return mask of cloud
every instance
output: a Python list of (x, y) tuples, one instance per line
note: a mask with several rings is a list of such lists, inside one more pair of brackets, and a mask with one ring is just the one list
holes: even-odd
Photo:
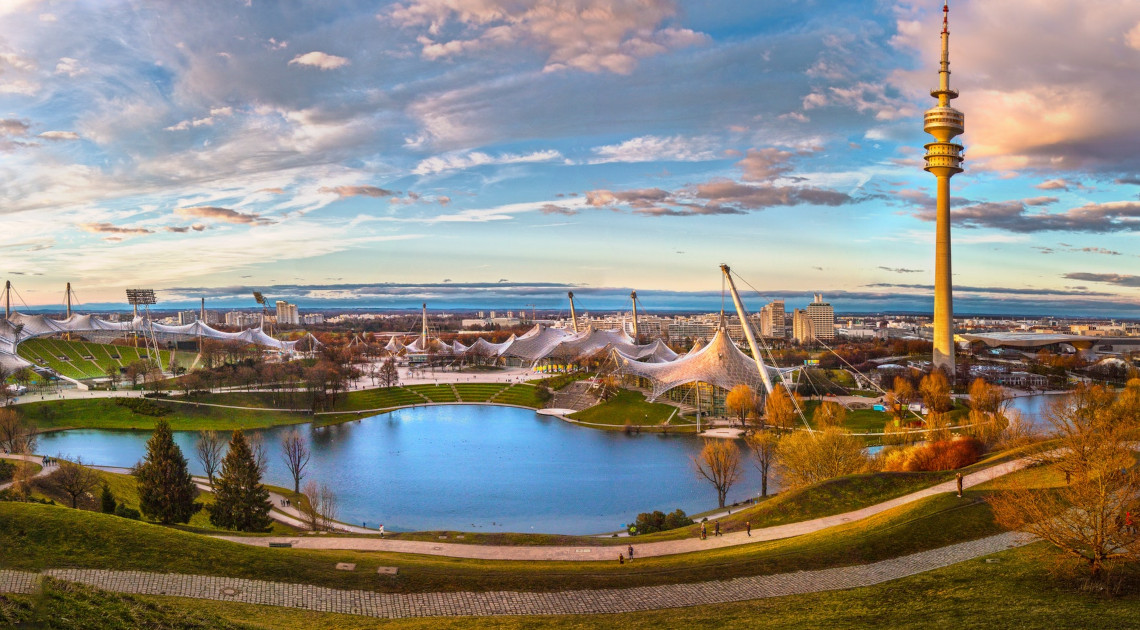
[(294, 64), (300, 65), (314, 67), (324, 71), (337, 69), (349, 65), (350, 61), (346, 58), (317, 51), (307, 53), (298, 55), (288, 62), (290, 66)]
[(428, 175), (451, 170), (459, 170), (488, 165), (493, 165), (550, 162), (564, 159), (561, 153), (556, 150), (545, 150), (522, 154), (507, 153), (494, 155), (478, 151), (454, 153), (431, 157), (423, 160), (411, 171), (417, 175)]
[(1072, 187), (1076, 185), (1065, 179), (1058, 178), (1056, 179), (1049, 179), (1035, 186), (1037, 188), (1043, 190), (1063, 190), (1067, 191)]
[(1118, 256), (1122, 255), (1120, 252), (1099, 247), (1084, 247), (1079, 250), (1086, 253), (1091, 253), (1107, 255)]
[(586, 192), (587, 205), (594, 207), (616, 209), (623, 206), (631, 208), (633, 213), (649, 216), (687, 216), (744, 214), (748, 211), (774, 207), (806, 205), (837, 206), (855, 202), (853, 198), (845, 193), (819, 188), (803, 186), (778, 186), (770, 184), (754, 185), (728, 180), (714, 180), (671, 192), (658, 188), (617, 191), (602, 189)]
[(333, 193), (343, 198), (359, 196), (378, 198), (396, 196), (398, 192), (370, 185), (343, 185), (334, 187), (321, 187), (318, 192), (325, 193)]
[(39, 134), (37, 137), (43, 138), (49, 140), (59, 141), (68, 140), (77, 140), (81, 138), (75, 131), (46, 131)]
[(581, 212), (577, 209), (553, 204), (544, 204), (540, 210), (542, 213), (547, 215), (556, 214), (568, 216), (572, 216)]
[[(1037, 197), (1028, 199), (999, 202), (984, 202), (952, 210), (952, 221), (957, 225), (968, 228), (991, 228), (1023, 233), (1058, 231), (1102, 233), (1140, 231), (1140, 202), (1124, 201), (1120, 202), (1092, 203), (1062, 212), (1031, 211), (1030, 208), (1048, 205), (1058, 202), (1055, 197)], [(924, 209), (914, 215), (926, 221), (935, 221), (935, 212), (931, 209)]]
[(187, 233), (191, 230), (199, 232), (206, 230), (209, 227), (205, 224), (198, 223), (188, 226), (166, 226), (164, 231), (175, 233)]
[(180, 207), (175, 209), (175, 214), (184, 217), (192, 217), (210, 219), (228, 223), (255, 225), (267, 225), (273, 223), (272, 220), (262, 217), (256, 213), (246, 214), (229, 208), (209, 206), (194, 206), (192, 207)]
[(919, 273), (923, 273), (925, 270), (902, 268), (893, 268), (885, 266), (879, 266), (878, 269), (901, 274)]
[(794, 156), (794, 152), (773, 148), (766, 148), (762, 149), (750, 149), (744, 158), (736, 164), (743, 170), (743, 179), (750, 181), (768, 181), (782, 177), (792, 170), (789, 160)]
[(121, 235), (135, 235), (152, 234), (154, 231), (146, 228), (132, 228), (116, 226), (108, 222), (100, 222), (96, 223), (85, 223), (78, 225), (82, 230), (93, 233), (97, 233)]
[(65, 75), (71, 78), (76, 78), (88, 72), (87, 68), (83, 67), (77, 59), (66, 57), (61, 57), (55, 67), (55, 74), (60, 75)]
[[(1043, 289), (1023, 287), (984, 287), (964, 285), (954, 285), (955, 293), (967, 293), (1007, 295), (1044, 296), (1071, 296), (1074, 292), (1073, 288), (1059, 289)], [(933, 292), (933, 285), (919, 284), (879, 283), (863, 285), (872, 288), (912, 289)], [(1080, 292), (1083, 296), (1106, 297), (1115, 296), (1115, 294), (1099, 292)]]
[(597, 157), (590, 159), (589, 164), (650, 162), (657, 161), (674, 161), (691, 162), (716, 160), (724, 157), (717, 154), (714, 141), (708, 137), (688, 138), (680, 135), (667, 137), (647, 135), (630, 139), (618, 144), (595, 147), (591, 150)]
[(707, 36), (689, 29), (662, 25), (677, 12), (673, 0), (640, 0), (636, 2), (614, 2), (607, 0), (550, 0), (540, 3), (518, 2), (514, 0), (412, 0), (395, 6), (381, 17), (400, 27), (417, 30), (421, 33), (417, 38), (424, 59), (436, 60), (504, 48), (532, 48), (546, 55), (544, 71), (574, 69), (592, 73), (606, 72), (630, 74), (640, 59), (707, 42)]
[(1099, 273), (1072, 272), (1063, 275), (1065, 279), (1111, 284), (1124, 287), (1135, 288), (1140, 288), (1140, 276), (1130, 275)]

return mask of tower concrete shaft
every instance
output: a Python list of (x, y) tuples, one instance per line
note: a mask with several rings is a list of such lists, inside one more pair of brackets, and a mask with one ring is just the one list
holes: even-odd
[(924, 113), (924, 130), (935, 137), (935, 141), (925, 145), (925, 169), (936, 177), (937, 187), (936, 222), (936, 247), (934, 299), (933, 362), (935, 369), (942, 369), (953, 375), (955, 367), (953, 327), (951, 245), (950, 177), (962, 171), (963, 146), (951, 141), (964, 131), (964, 114), (951, 106), (950, 101), (958, 96), (958, 92), (950, 88), (948, 10), (948, 0), (943, 7), (944, 18), (941, 36), (941, 53), (938, 88), (931, 91), (931, 96), (938, 99), (938, 104)]

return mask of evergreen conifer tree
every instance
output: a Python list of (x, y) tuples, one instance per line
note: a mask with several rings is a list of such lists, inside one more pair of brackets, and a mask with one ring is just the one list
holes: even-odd
[(107, 483), (104, 483), (102, 487), (101, 500), (101, 512), (107, 514), (114, 514), (116, 506), (116, 501)]
[(160, 418), (147, 445), (147, 455), (134, 468), (133, 473), (136, 478), (141, 512), (147, 518), (164, 524), (177, 523), (186, 523), (201, 506), (193, 501), (198, 492), (191, 479), (186, 460), (180, 449), (174, 442), (169, 424)]
[(215, 503), (210, 508), (210, 520), (215, 526), (243, 531), (263, 531), (269, 528), (271, 520), (268, 514), (271, 509), (268, 490), (261, 484), (261, 472), (249, 443), (240, 429), (233, 433), (226, 456), (222, 462), (221, 473), (215, 482)]

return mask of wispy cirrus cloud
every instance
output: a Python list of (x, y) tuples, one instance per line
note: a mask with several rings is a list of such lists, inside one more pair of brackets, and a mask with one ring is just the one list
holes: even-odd
[(82, 230), (93, 233), (134, 236), (136, 235), (154, 234), (154, 230), (138, 227), (131, 227), (117, 226), (107, 222), (99, 222), (97, 223), (85, 223), (78, 225)]
[(422, 160), (412, 169), (412, 173), (418, 175), (429, 175), (452, 170), (460, 170), (489, 165), (497, 165), (537, 163), (561, 161), (565, 159), (559, 150), (543, 150), (527, 153), (513, 153), (491, 154), (481, 151), (461, 152), (435, 156)]
[(318, 192), (325, 193), (331, 193), (343, 198), (361, 196), (377, 198), (390, 197), (400, 194), (396, 191), (391, 190), (369, 185), (342, 185), (333, 187), (321, 187)]
[(1140, 276), (1123, 274), (1107, 273), (1072, 272), (1064, 274), (1064, 278), (1072, 280), (1110, 284), (1123, 287), (1134, 288), (1140, 288)]
[[(990, 228), (1022, 233), (1057, 231), (1103, 233), (1140, 231), (1140, 202), (1126, 201), (1088, 204), (1061, 212), (1038, 211), (1033, 209), (1055, 204), (1059, 200), (1054, 197), (1036, 197), (1018, 200), (979, 203), (952, 210), (953, 223), (966, 228)], [(936, 217), (933, 209), (927, 208), (914, 214), (919, 218), (926, 221), (935, 221)]]
[(618, 162), (632, 163), (666, 161), (695, 162), (723, 159), (724, 155), (716, 151), (717, 142), (710, 137), (694, 137), (674, 136), (668, 137), (648, 135), (638, 137), (616, 144), (595, 147), (590, 151), (596, 156), (587, 161), (591, 164), (602, 164)]

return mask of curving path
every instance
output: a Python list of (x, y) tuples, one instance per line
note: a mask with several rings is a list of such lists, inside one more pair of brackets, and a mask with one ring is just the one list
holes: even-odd
[(0, 570), (0, 592), (34, 593), (42, 575), (118, 593), (171, 596), (275, 606), (385, 618), (466, 616), (608, 614), (726, 603), (871, 586), (967, 561), (1031, 542), (1021, 534), (1007, 533), (869, 564), (699, 583), (636, 587), (625, 589), (597, 589), (554, 592), (479, 592), (383, 593), (223, 577), (81, 569), (51, 569), (38, 573)]
[[(0, 458), (4, 459), (25, 461), (33, 463), (41, 466), (41, 470), (35, 474), (32, 478), (42, 477), (54, 472), (55, 468), (50, 466), (43, 466), (41, 462), (43, 460), (42, 456), (32, 455), (23, 455), (3, 453)], [(6, 490), (13, 485), (14, 481), (10, 481), (0, 485), (0, 491)]]
[[(293, 548), (333, 550), (379, 551), (491, 560), (548, 561), (613, 561), (624, 546), (499, 546), (440, 542), (327, 536), (317, 537), (263, 537), (217, 536), (222, 539), (254, 546), (267, 546), (271, 543), (291, 543)], [(895, 508), (936, 495), (956, 491), (956, 481), (952, 480), (913, 493), (861, 509), (816, 519), (753, 530), (751, 537), (742, 531), (726, 533), (719, 537), (713, 537), (711, 523), (707, 540), (693, 538), (635, 544), (636, 557), (665, 556), (786, 538), (818, 532), (828, 528), (867, 518)], [(1001, 464), (964, 476), (963, 487), (969, 488), (1021, 469), (1030, 464), (1034, 459), (1023, 458)]]

